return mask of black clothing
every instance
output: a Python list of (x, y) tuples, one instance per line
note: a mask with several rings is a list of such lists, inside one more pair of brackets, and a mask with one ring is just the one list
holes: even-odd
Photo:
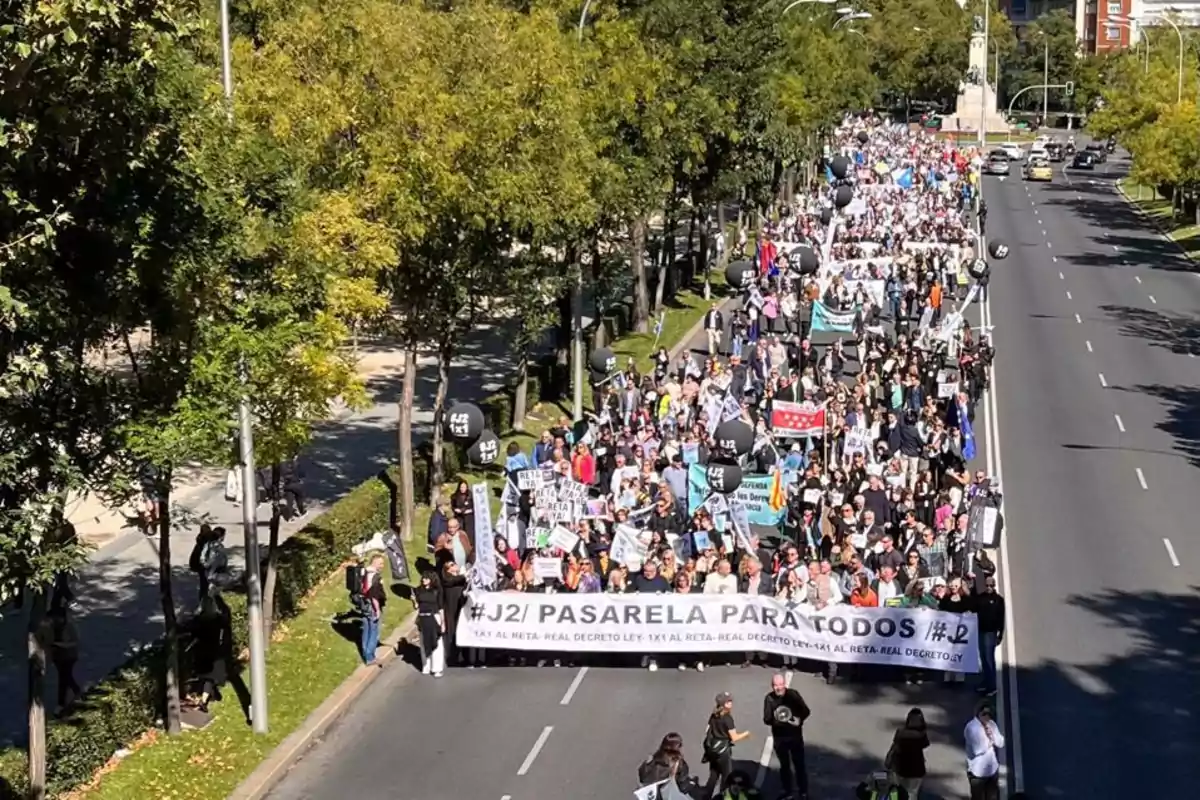
[[(770, 727), (772, 736), (777, 740), (782, 739), (803, 739), (803, 724), (812, 713), (800, 694), (796, 689), (787, 688), (781, 697), (772, 691), (767, 693), (764, 698), (763, 711), (763, 723)], [(788, 708), (799, 721), (801, 725), (786, 724), (777, 722), (774, 715), (777, 709), (782, 706)]]
[(642, 593), (666, 593), (671, 591), (671, 587), (669, 582), (659, 574), (656, 574), (654, 578), (647, 578), (643, 573), (639, 573), (630, 577), (630, 582), (634, 591)]
[(441, 630), (437, 616), (444, 608), (441, 588), (436, 583), (428, 587), (422, 586), (416, 587), (413, 592), (413, 598), (416, 605), (417, 625), (420, 636), (423, 657), (422, 662), (426, 663), (436, 649), (441, 635)]
[(445, 629), (444, 633), (446, 645), (446, 664), (451, 665), (456, 663), (461, 655), (457, 652), (456, 637), (456, 628), (459, 612), (463, 604), (467, 583), (465, 576), (459, 575), (452, 576), (443, 574), (441, 581), (443, 608), (445, 612)]
[(900, 778), (923, 778), (926, 774), (926, 767), (924, 751), (930, 744), (926, 730), (916, 730), (905, 727), (896, 731), (892, 744), (890, 768)]
[(985, 592), (974, 596), (974, 607), (978, 616), (978, 628), (980, 633), (1003, 633), (1005, 625), (1005, 600), (998, 592)]

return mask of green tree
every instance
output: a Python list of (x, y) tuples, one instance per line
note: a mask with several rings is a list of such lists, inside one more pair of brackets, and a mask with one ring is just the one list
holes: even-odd
[[(1013, 59), (1011, 94), (1015, 94), (1024, 88), (1043, 84), (1062, 85), (1075, 79), (1079, 61), (1074, 19), (1065, 9), (1055, 9), (1039, 17), (1028, 25)], [(1042, 108), (1043, 91), (1035, 89), (1021, 95), (1017, 102), (1018, 107), (1026, 109)], [(1062, 108), (1067, 98), (1061, 89), (1050, 89), (1047, 94), (1049, 101)]]

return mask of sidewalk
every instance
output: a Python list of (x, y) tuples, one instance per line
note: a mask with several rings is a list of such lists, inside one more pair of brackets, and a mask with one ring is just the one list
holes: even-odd
[[(163, 628), (158, 592), (158, 539), (123, 529), (120, 517), (92, 499), (77, 501), (74, 513), (89, 540), (100, 546), (73, 584), (78, 595), (77, 622), (81, 655), (75, 676), (85, 688), (118, 667), (136, 647), (157, 639)], [(403, 380), (403, 352), (386, 342), (360, 346), (361, 365), (372, 405), (359, 413), (348, 413), (319, 427), (304, 457), (307, 490), (312, 510), (304, 518), (281, 526), (281, 539), (285, 539), (355, 486), (371, 477), (396, 457), (398, 406)], [(501, 326), (486, 325), (476, 328), (463, 343), (451, 371), (450, 399), (480, 400), (501, 387), (513, 370)], [(0, 619), (0, 742), (25, 741), (26, 662), (26, 615), (12, 612)], [(224, 500), (224, 470), (197, 470), (188, 476), (193, 482), (176, 489), (177, 504), (197, 518), (227, 527), (231, 561), (240, 570), (242, 553), (241, 507)], [(195, 534), (195, 527), (175, 531), (171, 537), (175, 604), (181, 610), (193, 607), (197, 592), (195, 576), (186, 569)], [(434, 357), (420, 359), (415, 390), (414, 442), (429, 436), (437, 374)], [(270, 506), (264, 503), (257, 512), (264, 545)], [(50, 667), (47, 683), (47, 707), (53, 708), (56, 676)]]

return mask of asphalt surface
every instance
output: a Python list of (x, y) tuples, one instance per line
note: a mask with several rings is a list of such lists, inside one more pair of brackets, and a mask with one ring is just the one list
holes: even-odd
[[(708, 768), (700, 762), (704, 726), (716, 693), (729, 690), (735, 698), (734, 718), (739, 728), (752, 730), (753, 737), (735, 748), (735, 761), (772, 799), (780, 790), (776, 761), (764, 748), (767, 731), (761, 720), (762, 702), (774, 670), (762, 667), (710, 666), (704, 673), (680, 672), (665, 662), (655, 674), (639, 668), (517, 667), (447, 671), (443, 679), (431, 679), (398, 660), (353, 703), (345, 715), (268, 796), (274, 800), (336, 800), (352, 790), (357, 797), (403, 796), (433, 800), (627, 800), (637, 786), (636, 769), (669, 730), (683, 734), (691, 773), (706, 780)], [(933, 744), (927, 752), (928, 776), (921, 796), (926, 800), (955, 799), (967, 796), (960, 734), (976, 698), (968, 685), (946, 686), (939, 680), (914, 687), (895, 681), (843, 680), (829, 687), (819, 675), (796, 671), (791, 681), (814, 711), (805, 727), (811, 798), (845, 798), (868, 772), (880, 769), (893, 735), (912, 706), (924, 709)], [(690, 344), (698, 352), (706, 347), (702, 335)], [(978, 463), (983, 464), (983, 435), (980, 429)], [(820, 346), (834, 338), (825, 334), (816, 340)]]
[(1012, 255), (993, 268), (991, 309), (997, 352), (996, 398), (999, 414), (1007, 529), (1006, 563), (1015, 634), (1016, 667), (1007, 688), (1010, 746), (1014, 711), (1022, 734), (1013, 776), (1034, 798), (1168, 797), (1194, 784), (1200, 741), (1200, 692), (1195, 676), (1200, 665), (1200, 537), (1193, 521), (1200, 481), (1200, 275), (1179, 250), (1142, 221), (1114, 187), (1128, 163), (1117, 156), (1091, 173), (1057, 169), (1051, 185), (986, 178), (989, 239), (1007, 242)]

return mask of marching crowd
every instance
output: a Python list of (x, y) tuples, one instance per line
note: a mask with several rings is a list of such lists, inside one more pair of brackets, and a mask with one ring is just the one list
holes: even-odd
[[(748, 259), (743, 270), (727, 272), (742, 298), (712, 305), (703, 322), (708, 351), (659, 352), (646, 375), (631, 361), (594, 382), (594, 418), (585, 426), (563, 419), (527, 451), (508, 445), (504, 510), (494, 526), (464, 483), (432, 514), (428, 535), (434, 563), (416, 591), (425, 671), (440, 675), (444, 665), (561, 664), (579, 661), (579, 653), (481, 650), (455, 647), (455, 629), (478, 551), (495, 552), (497, 583), (483, 588), (505, 592), (766, 594), (817, 609), (836, 604), (930, 608), (978, 615), (982, 656), (981, 694), (995, 693), (994, 650), (1003, 634), (1004, 600), (995, 592), (994, 565), (969, 529), (972, 502), (998, 493), (985, 471), (970, 467), (977, 447), (972, 426), (993, 355), (987, 330), (972, 329), (962, 313), (978, 252), (974, 216), (978, 177), (969, 152), (870, 116), (847, 120), (828, 154), (850, 165), (848, 176), (831, 174), (799, 195), (750, 242), (737, 242), (731, 255)], [(692, 465), (729, 455), (715, 433), (729, 420), (741, 420), (754, 434), (741, 462), (746, 475), (786, 475), (769, 497), (773, 525), (755, 521), (748, 536), (735, 536), (725, 508), (689, 479)], [(543, 518), (548, 511), (529, 472), (561, 476), (588, 488), (574, 518)], [(743, 797), (714, 741), (736, 744), (737, 730), (721, 722), (705, 739), (705, 760), (731, 798)], [(674, 656), (672, 667), (702, 670), (714, 660), (746, 664), (767, 659), (757, 653)], [(923, 760), (890, 763), (896, 786), (915, 798), (923, 772)], [(972, 776), (972, 797), (994, 797), (995, 768), (979, 764)], [(784, 773), (788, 797), (806, 793), (802, 754)], [(800, 432), (786, 417), (794, 412), (820, 425)], [(641, 654), (640, 665), (655, 671), (667, 657)], [(893, 670), (908, 681), (926, 680), (928, 670)], [(570, 530), (567, 541), (546, 537), (550, 524)], [(838, 666), (810, 665), (836, 681)], [(636, 529), (636, 542), (623, 541), (618, 531)], [(945, 673), (946, 682), (962, 682), (962, 673)], [(852, 681), (860, 667), (842, 666)], [(854, 185), (849, 203), (840, 187)], [(663, 754), (679, 750), (664, 739)], [(476, 530), (493, 539), (484, 548)]]

